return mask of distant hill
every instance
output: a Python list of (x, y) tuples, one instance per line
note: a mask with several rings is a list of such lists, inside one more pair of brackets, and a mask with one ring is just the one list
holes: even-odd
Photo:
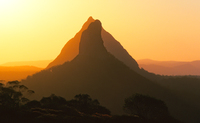
[(42, 70), (42, 68), (38, 68), (33, 66), (16, 66), (10, 67), (0, 66), (0, 80), (8, 81), (17, 80), (25, 79), (28, 75), (31, 75)]
[(4, 64), (0, 65), (0, 80), (9, 81), (15, 80), (19, 80), (19, 81), (26, 78), (26, 77), (31, 75), (35, 73), (40, 71), (46, 67), (52, 60), (42, 60), (38, 61), (22, 61), (12, 62), (8, 62)]
[(22, 83), (28, 87), (36, 92), (35, 97), (39, 99), (43, 96), (48, 96), (53, 93), (57, 95), (65, 97), (67, 99), (71, 99), (75, 95), (80, 93), (84, 94), (85, 93), (90, 95), (94, 98), (98, 99), (101, 104), (106, 107), (110, 109), (113, 114), (122, 114), (123, 112), (122, 108), (124, 103), (124, 99), (135, 93), (139, 93), (152, 96), (165, 101), (172, 115), (179, 119), (189, 121), (191, 117), (193, 119), (198, 120), (198, 113), (199, 109), (188, 104), (181, 100), (172, 93), (167, 89), (147, 79), (134, 71), (127, 66), (122, 62), (116, 58), (110, 53), (107, 50), (104, 46), (104, 42), (102, 39), (101, 34), (102, 28), (100, 20), (95, 20), (94, 22), (90, 23), (88, 28), (82, 32), (79, 47), (79, 52), (77, 56), (72, 60), (64, 63), (64, 64), (55, 66), (48, 69), (43, 70), (33, 75), (22, 81)]
[(143, 59), (141, 60), (137, 60), (138, 64), (139, 64), (140, 68), (143, 68), (148, 71), (156, 74), (165, 75), (200, 75), (200, 61), (185, 62), (173, 61), (158, 61), (147, 59)]
[(9, 67), (14, 66), (34, 66), (40, 68), (46, 68), (47, 66), (52, 60), (40, 60), (38, 61), (23, 61), (9, 62), (2, 64), (0, 66), (8, 66), (6, 67), (11, 66)]

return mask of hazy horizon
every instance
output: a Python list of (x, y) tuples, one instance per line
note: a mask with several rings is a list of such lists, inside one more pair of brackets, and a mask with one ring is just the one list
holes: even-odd
[(90, 15), (95, 19), (99, 19), (102, 23), (104, 28), (114, 36), (116, 40), (118, 40), (134, 59), (150, 59), (164, 61), (189, 61), (200, 60), (199, 52), (200, 38), (199, 31), (200, 33), (200, 24), (199, 26), (200, 18), (200, 1), (193, 0), (189, 1), (185, 0), (180, 1), (162, 0), (145, 1), (145, 2), (136, 0), (134, 1), (93, 1), (89, 0), (81, 1), (80, 0), (74, 1), (64, 1), (60, 0), (56, 1), (47, 1), (31, 0), (27, 1), (21, 0), (8, 0), (4, 1), (0, 1), (0, 13), (1, 19), (0, 24), (1, 28), (0, 43), (0, 55), (1, 59), (0, 64), (3, 64), (7, 62), (20, 61), (32, 61), (48, 59), (54, 59), (60, 52), (62, 48), (67, 42), (70, 39), (81, 29), (82, 25)]
[(16, 66), (33, 66), (41, 68), (44, 68), (52, 61), (54, 60), (38, 60), (36, 61), (14, 61), (8, 62), (1, 64), (0, 65), (1, 66), (11, 66), (9, 67)]
[[(0, 66), (11, 66), (9, 67), (16, 66), (33, 66), (41, 68), (45, 68), (52, 60), (53, 62), (53, 59), (49, 60), (38, 60), (26, 61), (28, 60), (22, 61), (12, 61), (0, 64)], [(187, 62), (200, 61), (200, 60), (185, 61), (180, 61), (170, 60), (166, 60), (160, 61), (162, 60), (156, 60), (148, 58), (143, 58), (145, 59), (135, 59), (138, 63), (138, 61), (147, 60), (158, 62)], [(35, 65), (36, 64), (38, 65)]]

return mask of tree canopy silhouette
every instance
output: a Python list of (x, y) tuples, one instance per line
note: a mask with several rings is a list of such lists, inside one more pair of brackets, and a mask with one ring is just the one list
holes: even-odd
[(136, 93), (130, 97), (125, 99), (124, 110), (128, 113), (134, 115), (138, 115), (140, 117), (147, 119), (162, 120), (167, 117), (169, 116), (168, 108), (167, 108), (166, 104), (162, 101), (145, 95), (139, 94)]
[(21, 85), (19, 81), (11, 81), (9, 82), (5, 85), (1, 83), (0, 84), (0, 108), (3, 109), (3, 108), (6, 109), (10, 109), (17, 108), (22, 105), (28, 102), (29, 100), (23, 95), (27, 95), (26, 96), (34, 93), (34, 91), (28, 89), (26, 86), (22, 85)]
[(88, 94), (81, 94), (77, 95), (73, 98), (75, 99), (70, 100), (68, 103), (68, 104), (70, 107), (74, 107), (75, 108), (81, 112), (85, 113), (86, 114), (93, 114), (97, 113), (104, 114), (110, 114), (110, 111), (106, 108), (100, 105), (99, 101), (96, 99), (93, 100)]
[(67, 104), (67, 102), (65, 98), (58, 96), (57, 96), (54, 94), (53, 94), (48, 97), (43, 97), (40, 101), (40, 102), (42, 106), (43, 107), (47, 108), (51, 108), (55, 109), (65, 105)]

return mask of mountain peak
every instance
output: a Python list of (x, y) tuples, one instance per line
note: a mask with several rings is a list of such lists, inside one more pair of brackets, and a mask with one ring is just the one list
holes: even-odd
[(94, 21), (93, 17), (91, 16), (90, 16), (87, 21)]
[(87, 21), (83, 24), (81, 31), (82, 34), (82, 31), (86, 30), (91, 23), (95, 21), (92, 16), (90, 16)]
[(86, 54), (84, 53), (90, 54), (97, 55), (107, 52), (106, 48), (104, 47), (103, 42), (101, 35), (102, 26), (100, 21), (98, 20), (96, 20), (90, 24), (87, 29), (88, 30), (83, 31), (80, 42), (79, 50), (79, 54)]
[[(118, 59), (124, 63), (128, 66), (135, 71), (139, 71), (140, 70), (138, 65), (137, 63), (129, 54), (117, 40), (108, 32), (103, 29), (99, 20), (96, 20), (95, 24), (93, 24), (98, 26), (94, 26), (95, 30), (98, 32), (98, 38), (96, 39), (103, 39), (99, 42), (102, 42), (100, 46), (98, 47), (103, 47), (102, 44), (103, 44), (108, 52), (113, 55)], [(70, 61), (74, 59), (81, 51), (79, 51), (79, 49), (83, 49), (84, 51), (84, 47), (87, 47), (87, 45), (83, 46), (79, 47), (80, 45), (81, 37), (84, 30), (87, 30), (90, 24), (95, 21), (91, 15), (83, 25), (80, 31), (71, 39), (67, 42), (61, 51), (61, 52), (54, 61), (50, 63), (47, 67), (47, 69), (52, 67), (55, 66), (60, 65), (68, 61)], [(95, 49), (90, 51), (90, 52), (94, 52), (94, 50), (98, 50), (94, 48)], [(89, 45), (88, 47), (92, 44), (88, 43)], [(100, 31), (97, 31), (97, 27), (98, 29)], [(99, 32), (101, 32), (101, 36), (99, 33)], [(105, 48), (101, 48), (99, 49), (103, 49)], [(91, 27), (93, 25), (92, 23)], [(89, 30), (91, 30), (90, 28)], [(94, 40), (96, 40), (95, 38)], [(82, 44), (84, 45), (84, 43)]]

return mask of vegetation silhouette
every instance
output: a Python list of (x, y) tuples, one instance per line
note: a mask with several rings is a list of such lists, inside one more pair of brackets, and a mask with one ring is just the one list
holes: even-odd
[[(25, 99), (24, 95), (25, 93), (32, 94), (34, 91), (27, 90), (29, 89), (17, 81), (9, 82), (9, 86), (6, 86), (0, 83), (0, 93), (1, 97), (0, 108), (1, 108), (0, 113), (0, 123), (12, 123), (14, 122), (19, 123), (23, 122), (36, 123), (66, 123), (64, 122), (73, 123), (77, 122), (80, 123), (86, 123), (84, 122), (91, 123), (128, 123), (132, 122), (139, 123), (162, 123), (155, 120), (150, 120), (142, 118), (131, 116), (113, 116), (109, 115), (110, 111), (106, 108), (100, 105), (99, 101), (96, 99), (93, 100), (88, 94), (79, 94), (74, 97), (74, 99), (68, 101), (64, 98), (53, 94), (47, 97), (43, 97), (40, 101), (32, 100)], [(7, 95), (12, 96), (9, 98), (1, 98)], [(174, 121), (170, 123), (180, 123), (176, 120), (172, 120)], [(12, 101), (9, 99), (12, 98)], [(14, 92), (13, 94), (13, 90), (15, 90)]]
[(108, 109), (100, 105), (99, 101), (95, 99), (96, 100), (92, 100), (90, 96), (87, 94), (80, 94), (78, 95), (77, 95), (73, 98), (75, 99), (70, 100), (67, 104), (68, 106), (73, 107), (81, 112), (85, 113), (86, 114), (96, 114), (94, 113), (102, 114), (106, 114), (110, 115), (111, 113)]
[(16, 109), (18, 108), (25, 103), (29, 101), (28, 98), (24, 97), (23, 94), (30, 95), (34, 93), (35, 92), (31, 90), (27, 90), (29, 89), (25, 86), (23, 85), (21, 85), (19, 81), (10, 81), (5, 85), (1, 83), (0, 84), (0, 107), (1, 111), (5, 109), (7, 110), (8, 109)]
[(167, 107), (165, 103), (163, 101), (153, 98), (149, 96), (138, 94), (136, 93), (130, 97), (125, 99), (124, 110), (128, 113), (134, 115), (136, 115), (143, 118), (148, 119), (152, 119), (162, 121), (170, 118), (169, 112)]
[[(22, 85), (19, 81), (9, 81), (6, 85), (1, 83), (0, 84), (0, 120), (1, 122), (5, 122), (11, 120), (11, 118), (19, 118), (18, 116), (22, 114), (20, 113), (19, 115), (20, 109), (23, 105), (29, 101), (29, 99), (25, 97), (25, 95), (28, 96), (32, 95), (35, 92), (31, 90), (29, 90), (26, 86)], [(12, 122), (14, 121), (13, 119)]]
[(63, 106), (66, 105), (67, 102), (63, 97), (57, 96), (53, 94), (48, 97), (44, 97), (40, 100), (41, 106), (45, 108), (49, 108), (58, 109)]

